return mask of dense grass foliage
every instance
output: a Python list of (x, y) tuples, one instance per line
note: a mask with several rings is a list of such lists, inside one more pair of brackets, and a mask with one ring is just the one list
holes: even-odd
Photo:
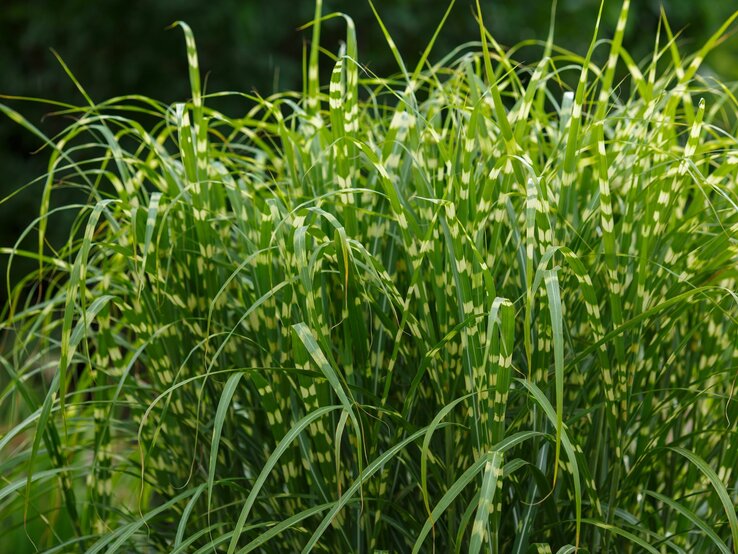
[[(336, 14), (322, 18), (318, 1), (303, 91), (264, 98), (242, 95), (247, 114), (235, 119), (206, 107), (194, 39), (184, 24), (193, 99), (169, 107), (140, 96), (59, 109), (74, 119), (62, 135), (45, 140), (50, 157), (39, 217), (28, 233), (38, 233), (38, 251), (8, 250), (9, 260), (30, 256), (39, 268), (15, 286), (3, 317), (6, 330), (0, 412), (9, 425), (0, 431), (0, 542), (5, 550), (168, 552), (570, 552), (737, 552), (736, 417), (738, 230), (738, 144), (733, 133), (737, 104), (732, 89), (699, 72), (703, 60), (729, 28), (732, 18), (698, 52), (684, 55), (665, 20), (651, 59), (637, 65), (622, 46), (629, 1), (624, 1), (613, 38), (594, 37), (585, 57), (555, 47), (551, 37), (535, 48), (502, 50), (480, 22), (480, 38), (431, 65), (432, 40), (416, 68), (407, 68), (385, 32), (401, 71), (393, 78), (377, 77), (360, 65), (352, 21)], [(56, 214), (47, 207), (59, 181), (86, 191), (90, 202), (63, 208), (79, 212), (78, 223), (62, 251), (46, 247)], [(346, 24), (346, 42), (335, 55), (319, 48), (321, 26)], [(318, 66), (333, 63), (330, 84), (319, 83)], [(600, 48), (610, 53), (603, 68), (590, 61)], [(2, 106), (9, 117), (36, 132), (18, 113)], [(613, 77), (624, 67), (630, 78), (619, 84)]]
[[(48, 135), (61, 131), (68, 122), (64, 118), (44, 117), (50, 110), (47, 104), (29, 104), (5, 95), (52, 98), (63, 102), (79, 103), (79, 92), (48, 49), (53, 48), (74, 71), (91, 98), (97, 101), (121, 94), (143, 94), (168, 103), (181, 99), (188, 89), (187, 60), (181, 53), (181, 33), (161, 31), (175, 20), (189, 21), (197, 40), (201, 66), (207, 69), (207, 90), (257, 90), (262, 95), (301, 87), (301, 52), (307, 32), (299, 28), (312, 17), (314, 7), (312, 1), (270, 0), (266, 10), (263, 0), (157, 0), (153, 2), (106, 0), (104, 12), (97, 3), (74, 0), (3, 0), (0, 12), (0, 101), (9, 103)], [(651, 50), (662, 3), (673, 27), (680, 30), (679, 43), (700, 45), (736, 7), (733, 0), (698, 2), (690, 0), (642, 0), (631, 5), (631, 17), (639, 23), (626, 28), (623, 43), (637, 60)], [(375, 0), (376, 7), (391, 30), (399, 50), (414, 63), (450, 0)], [(35, 137), (0, 117), (0, 199), (45, 172), (47, 155), (32, 155), (39, 145)], [(510, 45), (531, 37), (546, 37), (551, 0), (537, 0), (535, 10), (516, 0), (486, 0), (493, 11), (487, 22), (499, 43)], [(361, 32), (357, 38), (362, 62), (378, 74), (389, 75), (397, 69), (367, 0), (325, 0), (325, 11), (348, 11)], [(601, 0), (556, 0), (557, 43), (577, 52), (586, 51)], [(19, 191), (12, 202), (0, 203), (0, 246), (10, 246), (37, 213), (38, 199), (34, 188)], [(453, 8), (436, 43), (435, 52), (446, 52), (477, 35), (475, 18), (470, 17), (471, 0), (460, 0)], [(709, 67), (727, 79), (738, 79), (738, 39), (730, 39), (709, 57)], [(345, 39), (345, 28), (330, 23), (322, 28), (322, 44), (332, 47)], [(239, 98), (222, 96), (207, 103), (229, 114), (241, 114), (243, 105)], [(52, 248), (60, 248), (73, 220), (56, 218), (63, 230), (48, 237)], [(31, 259), (15, 259), (10, 277), (17, 279), (34, 268)], [(603, 7), (603, 20), (614, 26), (620, 6), (616, 0), (608, 0)], [(54, 205), (77, 202), (72, 190), (59, 187), (52, 198)], [(7, 301), (6, 287), (0, 287), (0, 305)], [(32, 249), (34, 236), (19, 246)], [(604, 48), (594, 52), (595, 60), (607, 54)], [(330, 64), (320, 65), (324, 80)]]

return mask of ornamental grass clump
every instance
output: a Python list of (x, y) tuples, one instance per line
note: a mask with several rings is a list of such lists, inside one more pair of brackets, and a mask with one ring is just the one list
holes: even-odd
[[(6, 332), (0, 412), (7, 423), (0, 436), (0, 544), (23, 551), (232, 552), (737, 552), (737, 402), (738, 148), (734, 90), (700, 69), (707, 54), (722, 40), (735, 15), (695, 54), (682, 53), (665, 19), (650, 59), (636, 63), (622, 44), (629, 2), (625, 0), (612, 36), (598, 26), (585, 57), (556, 47), (552, 39), (504, 50), (488, 32), (477, 5), (480, 37), (432, 64), (429, 57), (438, 29), (415, 67), (407, 67), (377, 15), (401, 72), (387, 79), (361, 66), (352, 19), (342, 14), (323, 15), (317, 0), (303, 91), (264, 97), (241, 94), (246, 114), (236, 117), (211, 109), (201, 87), (195, 41), (184, 23), (192, 100), (169, 106), (135, 95), (57, 109), (73, 120), (61, 135), (47, 138), (7, 105), (1, 110), (44, 140), (50, 169), (38, 185), (42, 209), (25, 234), (38, 234), (38, 249), (5, 248), (9, 263), (20, 256), (35, 258), (38, 269), (14, 285), (3, 319)], [(65, 246), (56, 252), (46, 245), (59, 212), (79, 213)], [(346, 25), (346, 41), (334, 55), (319, 46), (322, 25)], [(60, 185), (84, 190), (87, 202), (57, 207), (52, 198)], [(332, 65), (328, 84), (319, 78)]]

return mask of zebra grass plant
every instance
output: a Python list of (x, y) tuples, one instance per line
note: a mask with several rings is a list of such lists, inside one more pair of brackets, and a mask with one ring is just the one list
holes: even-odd
[[(613, 36), (602, 40), (599, 24), (585, 57), (556, 47), (553, 40), (504, 49), (489, 35), (477, 4), (480, 38), (432, 64), (429, 55), (443, 20), (415, 68), (406, 66), (377, 15), (401, 72), (390, 79), (372, 74), (360, 64), (353, 21), (343, 14), (323, 15), (317, 0), (304, 91), (264, 97), (240, 94), (248, 112), (235, 118), (209, 108), (202, 92), (195, 41), (184, 23), (192, 100), (170, 106), (134, 96), (56, 108), (74, 120), (60, 136), (47, 137), (7, 105), (1, 111), (42, 139), (49, 156), (49, 172), (40, 179), (41, 213), (25, 234), (38, 234), (38, 249), (4, 248), (6, 259), (33, 257), (38, 269), (12, 286), (3, 321), (0, 458), (0, 541), (3, 551), (250, 552), (738, 552), (736, 403), (738, 235), (738, 155), (735, 90), (701, 70), (705, 56), (722, 40), (735, 15), (696, 53), (684, 55), (664, 18), (651, 58), (636, 64), (622, 44), (630, 0), (624, 0)], [(56, 252), (46, 244), (60, 211), (79, 213), (65, 246)], [(319, 47), (321, 26), (345, 24), (346, 41), (335, 55)], [(78, 187), (89, 200), (78, 205), (56, 206), (52, 197), (59, 186)], [(524, 63), (519, 56), (537, 46), (538, 61)], [(319, 67), (333, 66), (327, 86), (320, 81)]]

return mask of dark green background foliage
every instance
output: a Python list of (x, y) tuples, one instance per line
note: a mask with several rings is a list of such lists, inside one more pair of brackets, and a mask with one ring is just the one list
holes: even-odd
[[(256, 89), (261, 94), (302, 86), (302, 48), (309, 35), (297, 28), (312, 18), (313, 2), (289, 0), (220, 0), (212, 3), (199, 0), (111, 0), (101, 3), (82, 0), (4, 0), (0, 15), (0, 94), (48, 98), (78, 104), (84, 101), (49, 49), (55, 48), (95, 101), (123, 94), (139, 93), (168, 102), (185, 99), (188, 93), (186, 61), (178, 33), (164, 31), (175, 19), (188, 21), (196, 35), (209, 91)], [(388, 25), (407, 63), (417, 58), (446, 7), (447, 0), (376, 0), (375, 5)], [(484, 2), (489, 18), (488, 24), (500, 43), (510, 46), (522, 40), (546, 38), (551, 7), (550, 0), (499, 0)], [(4, 169), (0, 189), (1, 199), (44, 172), (47, 154), (32, 155), (39, 141), (6, 118), (0, 120), (0, 166)], [(663, 0), (673, 30), (683, 30), (681, 41), (695, 43), (703, 41), (738, 5), (734, 0), (699, 2), (691, 0)], [(325, 12), (342, 11), (352, 16), (357, 23), (361, 60), (369, 69), (385, 76), (397, 70), (366, 0), (334, 0), (326, 2)], [(589, 40), (599, 0), (559, 0), (557, 12), (556, 43), (583, 53)], [(637, 61), (652, 48), (651, 42), (657, 28), (661, 2), (657, 0), (635, 1), (624, 43)], [(38, 185), (0, 205), (0, 246), (11, 246), (37, 211)], [(467, 41), (478, 38), (469, 0), (459, 0), (435, 48), (436, 57)], [(738, 75), (738, 66), (730, 62), (738, 53), (738, 41), (733, 40), (708, 60), (709, 66), (730, 80)], [(40, 105), (19, 105), (15, 107), (47, 133), (64, 127), (60, 118), (45, 117), (53, 108)], [(342, 39), (343, 25), (331, 22), (325, 26), (323, 44), (331, 49)], [(605, 0), (605, 28), (613, 27), (620, 2)], [(74, 193), (68, 185), (56, 193), (58, 200), (69, 200)], [(240, 114), (245, 108), (233, 101), (223, 109)], [(54, 224), (64, 225), (63, 217)]]

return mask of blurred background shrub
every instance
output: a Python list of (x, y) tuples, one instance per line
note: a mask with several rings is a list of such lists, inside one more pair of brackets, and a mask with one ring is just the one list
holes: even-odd
[[(188, 97), (186, 61), (181, 33), (164, 29), (179, 19), (187, 21), (195, 32), (203, 72), (207, 74), (207, 91), (257, 91), (263, 95), (301, 85), (303, 45), (310, 35), (297, 29), (312, 18), (314, 6), (311, 0), (112, 0), (94, 2), (87, 0), (3, 0), (0, 12), (0, 94), (47, 98), (81, 105), (85, 101), (50, 50), (55, 49), (94, 101), (125, 94), (144, 94), (168, 103)], [(447, 0), (375, 0), (375, 4), (407, 62), (417, 60), (448, 4)], [(0, 119), (0, 198), (4, 198), (46, 171), (47, 152), (34, 153), (41, 142), (5, 117)], [(500, 43), (508, 46), (527, 39), (546, 39), (551, 11), (551, 0), (485, 0), (486, 22)], [(693, 52), (738, 5), (736, 0), (697, 2), (693, 0), (662, 0), (672, 29), (681, 32), (680, 43)], [(324, 0), (324, 12), (341, 11), (349, 14), (357, 24), (361, 62), (377, 74), (392, 74), (398, 70), (366, 0)], [(556, 11), (556, 43), (583, 54), (587, 48), (600, 0), (559, 0)], [(42, 183), (36, 183), (0, 205), (0, 247), (12, 245), (35, 216)], [(635, 0), (624, 43), (636, 61), (652, 49), (661, 9), (661, 0)], [(461, 44), (478, 38), (471, 0), (458, 0), (434, 50), (433, 60)], [(708, 59), (707, 66), (725, 79), (738, 79), (738, 40), (733, 36)], [(3, 99), (49, 135), (65, 124), (60, 117), (48, 117), (53, 107)], [(344, 36), (344, 26), (334, 20), (325, 26), (323, 44), (332, 49)], [(603, 36), (610, 37), (621, 1), (605, 0)], [(54, 193), (58, 201), (74, 195), (74, 184), (66, 184)], [(233, 99), (220, 109), (241, 114), (246, 107)], [(29, 263), (21, 260), (13, 264), (17, 274), (26, 271)], [(1, 256), (0, 267), (4, 276), (7, 256)], [(5, 298), (5, 287), (1, 287), (0, 302)], [(63, 216), (54, 224), (63, 226)]]

